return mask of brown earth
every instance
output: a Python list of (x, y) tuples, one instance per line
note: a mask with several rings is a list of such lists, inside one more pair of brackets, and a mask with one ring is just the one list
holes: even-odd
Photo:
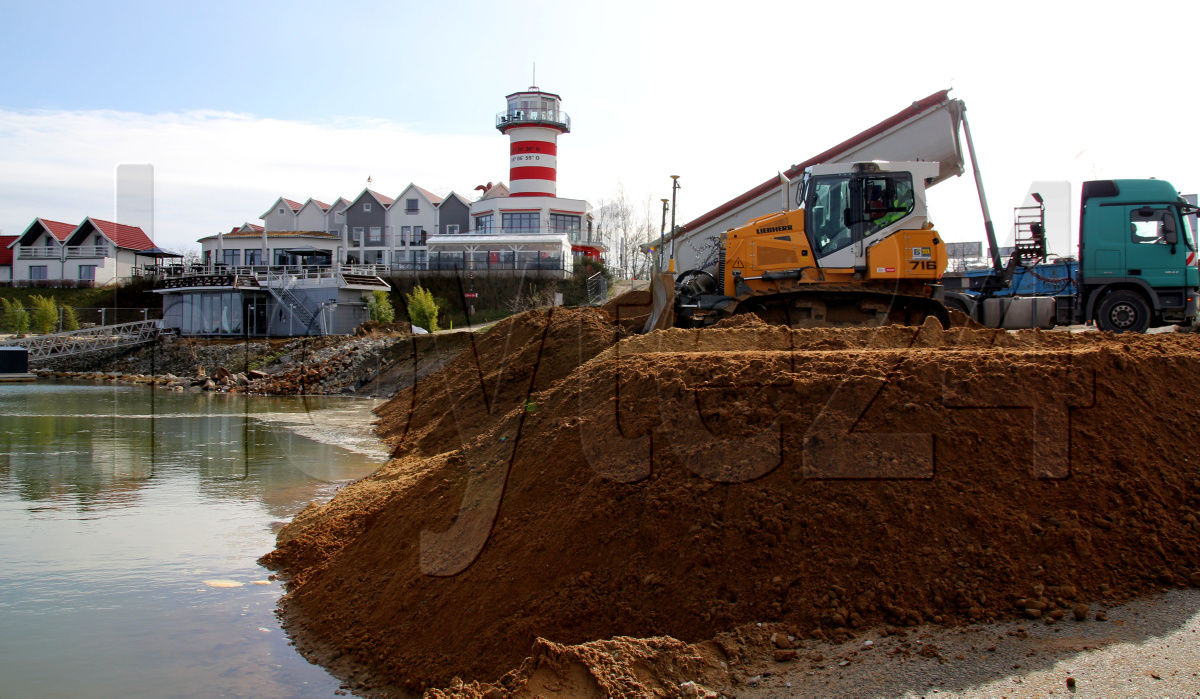
[(723, 327), (630, 335), (602, 308), (529, 312), (501, 322), (445, 367), (381, 406), (379, 432), (395, 445), (394, 461), (322, 507), (310, 506), (280, 533), (278, 549), (263, 560), (292, 576), (284, 608), (300, 644), (362, 687), (469, 696), (694, 695), (737, 676), (730, 669), (745, 660), (745, 635), (768, 647), (770, 634), (837, 639), (871, 626), (897, 629), (930, 621), (949, 625), (1011, 616), (1050, 617), (1101, 596), (1116, 600), (1200, 579), (1200, 473), (1192, 444), (1196, 411), (1190, 387), (1200, 381), (1200, 338), (1189, 335), (1122, 336), (939, 327), (793, 330), (736, 319)]

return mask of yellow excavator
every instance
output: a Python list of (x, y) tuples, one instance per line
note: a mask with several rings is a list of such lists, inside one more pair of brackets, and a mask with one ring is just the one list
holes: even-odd
[(925, 192), (938, 175), (938, 162), (868, 162), (817, 164), (806, 169), (796, 203), (802, 206), (750, 220), (744, 226), (727, 230), (720, 236), (717, 276), (701, 270), (652, 275), (652, 310), (644, 331), (673, 327), (702, 327), (739, 313), (754, 313), (771, 323), (808, 327), (923, 323), (927, 317), (935, 317), (948, 329), (950, 320), (939, 283), (948, 261), (945, 244), (929, 220)]

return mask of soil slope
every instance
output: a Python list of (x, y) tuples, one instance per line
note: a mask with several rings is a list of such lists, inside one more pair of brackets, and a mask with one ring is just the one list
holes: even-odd
[[(1189, 387), (1200, 381), (1200, 338), (1188, 335), (1121, 336), (941, 328), (937, 325), (854, 330), (790, 330), (741, 319), (720, 327), (629, 336), (606, 310), (532, 311), (500, 323), (436, 375), (422, 379), (380, 409), (380, 431), (396, 445), (393, 463), (321, 507), (311, 506), (280, 534), (279, 548), (263, 561), (287, 571), (293, 582), (284, 604), (302, 641), (368, 670), (372, 684), (420, 690), (462, 680), (494, 682), (519, 665), (502, 686), (519, 695), (680, 694), (684, 679), (708, 680), (737, 659), (738, 645), (720, 640), (757, 621), (795, 636), (837, 638), (859, 629), (1067, 613), (1081, 600), (1124, 597), (1198, 579), (1200, 476), (1192, 445), (1196, 411)], [(619, 637), (639, 648), (619, 673), (597, 660), (594, 643)], [(530, 685), (540, 666), (570, 656), (551, 684)], [(464, 694), (486, 694), (486, 685), (458, 685)]]

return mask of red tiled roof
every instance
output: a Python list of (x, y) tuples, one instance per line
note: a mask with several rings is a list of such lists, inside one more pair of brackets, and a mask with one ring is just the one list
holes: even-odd
[(394, 201), (394, 199), (381, 194), (373, 190), (367, 189), (380, 203), (386, 207), (390, 207), (390, 206)]
[(11, 266), (13, 261), (13, 250), (8, 246), (18, 239), (19, 236), (0, 236), (0, 266)]
[(436, 195), (421, 187), (414, 184), (413, 187), (418, 190), (428, 198), (432, 204), (436, 205), (440, 204), (443, 200), (443, 198)]
[(311, 201), (324, 211), (329, 211), (330, 205), (315, 199), (311, 199)]
[(241, 227), (234, 229), (237, 230), (241, 230), (241, 228), (249, 228), (253, 232), (260, 233), (264, 231), (265, 227), (261, 225), (254, 224), (247, 222)]
[(54, 221), (42, 218), (36, 219), (49, 231), (53, 234), (56, 239), (61, 242), (65, 241), (70, 234), (78, 225)]
[(294, 212), (298, 211), (302, 208), (302, 204), (301, 204), (289, 199), (281, 197), (282, 201), (290, 207)]
[(154, 244), (141, 228), (88, 217), (85, 222), (89, 221), (110, 240), (118, 247), (136, 250), (146, 250), (154, 247)]

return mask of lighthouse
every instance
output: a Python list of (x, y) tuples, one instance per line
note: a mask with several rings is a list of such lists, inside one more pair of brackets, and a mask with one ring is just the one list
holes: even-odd
[(496, 115), (496, 128), (510, 138), (510, 197), (556, 197), (557, 136), (570, 132), (570, 118), (560, 109), (561, 97), (556, 94), (540, 91), (537, 86), (531, 86), (528, 90), (511, 94), (506, 97), (508, 109)]

